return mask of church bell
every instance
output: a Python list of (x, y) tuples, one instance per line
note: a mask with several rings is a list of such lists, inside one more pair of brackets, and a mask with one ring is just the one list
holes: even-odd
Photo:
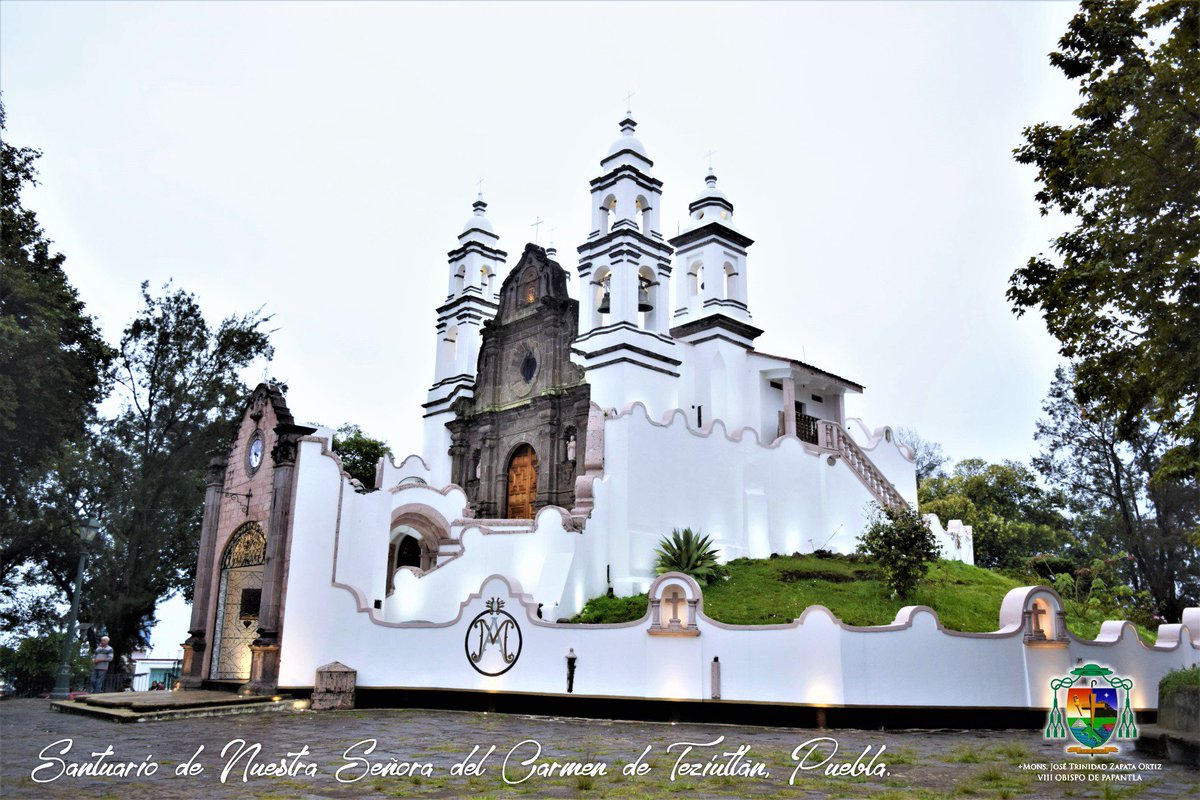
[(645, 282), (639, 284), (638, 297), (638, 312), (647, 312), (653, 310), (653, 306), (650, 301), (648, 286)]
[(610, 292), (606, 289), (602, 297), (599, 305), (597, 311), (602, 314), (606, 314), (610, 312), (611, 308), (610, 297)]

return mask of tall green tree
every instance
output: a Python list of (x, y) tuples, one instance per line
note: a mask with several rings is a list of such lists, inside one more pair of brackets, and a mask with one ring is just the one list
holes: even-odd
[(898, 443), (910, 448), (913, 452), (916, 475), (918, 483), (930, 478), (944, 476), (944, 466), (950, 459), (943, 453), (941, 444), (923, 439), (915, 428), (900, 427), (896, 432), (896, 436)]
[[(34, 578), (24, 567), (44, 548), (70, 543), (79, 510), (71, 505), (57, 506), (46, 495), (43, 487), (55, 461), (73, 444), (83, 439), (97, 403), (106, 392), (106, 371), (112, 355), (63, 270), (64, 256), (54, 251), (34, 212), (22, 206), (21, 192), (37, 183), (35, 163), (42, 153), (34, 148), (12, 146), (5, 137), (0, 137), (0, 591), (8, 601), (21, 577)], [(5, 109), (0, 102), (0, 131), (5, 130)]]
[(1068, 368), (1059, 368), (1043, 407), (1046, 416), (1038, 423), (1036, 437), (1043, 449), (1034, 462), (1037, 469), (1067, 497), (1076, 535), (1089, 556), (1103, 558), (1126, 552), (1130, 558), (1123, 562), (1121, 578), (1132, 590), (1149, 592), (1157, 613), (1171, 623), (1179, 621), (1183, 608), (1200, 603), (1200, 492), (1195, 480), (1163, 478), (1159, 471), (1170, 444), (1160, 427), (1144, 420), (1130, 435), (1123, 435), (1118, 420), (1099, 403), (1080, 405), (1075, 398), (1073, 376)]
[(1013, 274), (1008, 295), (1017, 314), (1040, 308), (1049, 332), (1059, 340), (1061, 353), (1076, 364), (1074, 391), (1081, 404), (1102, 409), (1121, 439), (1135, 439), (1146, 418), (1160, 426), (1168, 445), (1159, 463), (1160, 477), (1200, 476), (1200, 92), (1200, 3), (1190, 0), (1145, 3), (1134, 0), (1087, 1), (1072, 20), (1049, 61), (1070, 79), (1079, 81), (1081, 99), (1073, 125), (1038, 124), (1024, 129), (1025, 143), (1014, 152), (1018, 162), (1036, 166), (1040, 212), (1061, 211), (1073, 226), (1053, 240), (1053, 256), (1038, 254)]
[(1064, 496), (1041, 488), (1034, 472), (1026, 465), (1013, 461), (993, 465), (982, 459), (965, 459), (956, 465), (949, 475), (941, 475), (922, 481), (919, 487), (919, 507), (923, 514), (936, 513), (942, 520), (959, 519), (972, 526), (975, 561), (979, 566), (994, 569), (1021, 570), (1031, 556), (1062, 553), (1071, 540), (1070, 523), (1063, 513)]
[(346, 423), (337, 429), (331, 449), (341, 457), (343, 469), (354, 478), (361, 482), (368, 492), (376, 488), (376, 469), (380, 458), (386, 455), (391, 455), (392, 451), (385, 441), (368, 436), (357, 424)]
[(114, 372), (122, 408), (116, 415), (103, 421), (89, 456), (101, 482), (105, 543), (95, 554), (85, 598), (94, 621), (104, 625), (118, 655), (143, 645), (158, 602), (174, 590), (189, 590), (194, 572), (204, 492), (204, 470), (212, 455), (227, 449), (248, 388), (238, 374), (256, 359), (272, 355), (266, 318), (257, 311), (227, 318), (215, 329), (208, 324), (194, 295), (168, 284), (161, 295), (152, 295), (143, 283), (143, 306), (121, 336)]

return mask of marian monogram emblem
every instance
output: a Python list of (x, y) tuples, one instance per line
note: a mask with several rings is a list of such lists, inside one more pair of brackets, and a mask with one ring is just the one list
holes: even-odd
[[(1129, 703), (1129, 693), (1133, 687), (1132, 679), (1115, 676), (1111, 670), (1095, 664), (1088, 664), (1073, 670), (1066, 676), (1051, 679), (1050, 687), (1054, 693), (1054, 702), (1044, 734), (1046, 739), (1066, 739), (1067, 731), (1081, 746), (1066, 747), (1067, 752), (1091, 755), (1119, 752), (1119, 747), (1105, 743), (1110, 740), (1135, 739), (1137, 735), (1134, 715)], [(1060, 708), (1059, 701), (1062, 689), (1066, 689), (1065, 708)]]
[(487, 610), (477, 615), (468, 627), (465, 639), (466, 654), (472, 667), (483, 675), (498, 676), (508, 671), (516, 662), (521, 652), (522, 636), (516, 619), (503, 610), (504, 602), (496, 597), (487, 601)]

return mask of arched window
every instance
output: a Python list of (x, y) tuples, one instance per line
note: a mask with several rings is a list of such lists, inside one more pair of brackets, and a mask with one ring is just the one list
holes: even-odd
[(610, 193), (601, 203), (599, 208), (600, 212), (600, 232), (602, 235), (609, 232), (617, 206), (617, 202), (615, 196)]
[(459, 294), (463, 291), (465, 284), (465, 266), (459, 266), (452, 280), (452, 294)]
[(611, 272), (605, 268), (598, 271), (591, 285), (592, 291), (591, 311), (592, 316), (591, 327), (597, 327), (607, 325), (610, 318), (612, 300), (611, 295)]
[(659, 285), (652, 270), (644, 266), (639, 269), (638, 278), (638, 293), (637, 297), (639, 322), (639, 326), (646, 330), (655, 330), (657, 322), (657, 297)]
[(646, 198), (639, 195), (636, 200), (635, 205), (641, 216), (641, 231), (646, 234), (650, 233), (652, 229), (652, 225), (651, 208)]
[(446, 371), (442, 378), (454, 374), (454, 370), (457, 360), (457, 326), (450, 326), (447, 331), (443, 339), (442, 346), (442, 359)]
[(734, 265), (730, 262), (726, 262), (723, 266), (724, 276), (724, 297), (727, 299), (738, 299), (737, 285), (736, 285), (738, 274)]
[(486, 264), (480, 268), (480, 286), (485, 298), (490, 300), (493, 296), (493, 272)]
[(528, 267), (521, 275), (519, 287), (519, 302), (526, 305), (533, 304), (537, 299), (537, 271), (532, 267)]
[(687, 278), (688, 295), (689, 299), (698, 296), (704, 289), (704, 267), (702, 261), (694, 261), (689, 268)]

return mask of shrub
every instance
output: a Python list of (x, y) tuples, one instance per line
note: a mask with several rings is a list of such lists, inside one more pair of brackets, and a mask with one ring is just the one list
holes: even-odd
[(910, 597), (925, 574), (929, 564), (939, 558), (939, 551), (934, 534), (917, 510), (907, 506), (899, 508), (878, 508), (871, 523), (863, 534), (858, 548), (859, 552), (871, 556), (879, 565), (885, 585), (897, 596), (903, 598)]
[(571, 619), (571, 623), (603, 624), (636, 621), (647, 614), (648, 595), (640, 594), (625, 598), (602, 596), (588, 600), (578, 615)]
[(718, 563), (718, 552), (709, 537), (695, 534), (688, 527), (681, 531), (677, 529), (673, 530), (671, 536), (662, 538), (657, 553), (656, 575), (668, 572), (683, 572), (703, 584), (710, 584), (727, 573), (725, 568)]
[(1190, 668), (1173, 670), (1169, 672), (1159, 681), (1159, 692), (1160, 704), (1165, 697), (1188, 687), (1200, 687), (1200, 666), (1195, 666)]

